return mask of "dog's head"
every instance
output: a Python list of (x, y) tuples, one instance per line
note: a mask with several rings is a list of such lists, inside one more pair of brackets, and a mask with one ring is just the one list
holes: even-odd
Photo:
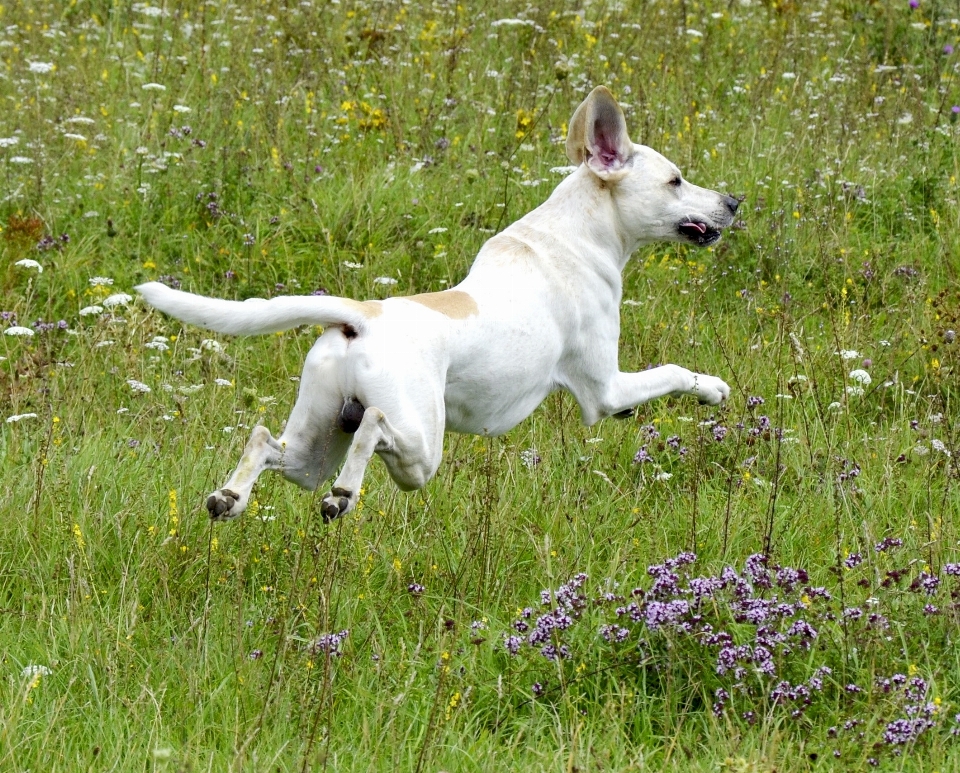
[(610, 189), (622, 227), (635, 242), (633, 246), (660, 241), (672, 241), (704, 246), (712, 244), (720, 238), (721, 230), (731, 224), (739, 204), (737, 199), (693, 184), (684, 180), (677, 166), (651, 148), (633, 143), (628, 137), (623, 111), (606, 87), (596, 87), (577, 109), (570, 121), (566, 145), (567, 156), (573, 164), (583, 166), (602, 186)]

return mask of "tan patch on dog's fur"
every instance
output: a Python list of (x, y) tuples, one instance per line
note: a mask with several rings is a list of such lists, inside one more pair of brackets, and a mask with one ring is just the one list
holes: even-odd
[(475, 300), (467, 293), (459, 290), (450, 290), (438, 292), (421, 294), (407, 297), (407, 300), (416, 302), (453, 319), (463, 319), (478, 314), (478, 307)]
[(343, 298), (341, 300), (344, 304), (360, 313), (366, 318), (371, 319), (379, 316), (382, 312), (382, 304), (378, 301), (355, 301), (351, 299)]

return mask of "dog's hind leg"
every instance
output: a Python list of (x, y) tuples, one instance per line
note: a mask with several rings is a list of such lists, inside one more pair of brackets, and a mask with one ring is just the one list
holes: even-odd
[(246, 508), (254, 485), (261, 472), (267, 469), (278, 469), (283, 461), (283, 447), (263, 425), (258, 425), (253, 430), (236, 469), (222, 488), (212, 493), (207, 497), (206, 506), (213, 520), (226, 520), (234, 518), (241, 514)]
[(420, 489), (435, 474), (442, 456), (443, 423), (435, 427), (415, 426), (407, 418), (403, 433), (398, 432), (378, 407), (367, 407), (347, 454), (346, 461), (329, 494), (323, 500), (321, 508), (324, 521), (330, 521), (353, 509), (357, 503), (365, 471), (374, 453), (382, 457), (391, 476), (402, 490)]
[(337, 386), (336, 374), (342, 355), (339, 333), (336, 337), (321, 336), (306, 358), (296, 402), (281, 436), (275, 439), (263, 425), (254, 428), (237, 468), (223, 487), (207, 496), (206, 506), (213, 520), (234, 519), (246, 509), (256, 480), (264, 470), (278, 470), (289, 480), (308, 490), (314, 490), (334, 473), (346, 453), (351, 441), (351, 423), (356, 417), (358, 405), (352, 400), (344, 400)]

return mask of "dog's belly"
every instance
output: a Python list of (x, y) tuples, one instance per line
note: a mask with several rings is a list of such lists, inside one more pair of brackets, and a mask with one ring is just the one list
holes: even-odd
[(521, 392), (514, 389), (503, 389), (503, 384), (499, 384), (497, 389), (481, 382), (447, 384), (445, 395), (446, 419), (446, 430), (460, 433), (482, 435), (499, 435), (514, 427), (530, 415), (553, 389), (548, 384), (529, 385)]

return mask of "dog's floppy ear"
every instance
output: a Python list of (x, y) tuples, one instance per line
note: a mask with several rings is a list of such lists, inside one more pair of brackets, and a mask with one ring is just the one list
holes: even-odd
[(566, 154), (573, 164), (578, 165), (585, 162), (596, 175), (606, 180), (616, 179), (622, 176), (626, 164), (633, 153), (633, 144), (627, 134), (626, 123), (622, 110), (608, 89), (599, 85), (588, 96), (574, 113), (570, 121), (566, 143)]

